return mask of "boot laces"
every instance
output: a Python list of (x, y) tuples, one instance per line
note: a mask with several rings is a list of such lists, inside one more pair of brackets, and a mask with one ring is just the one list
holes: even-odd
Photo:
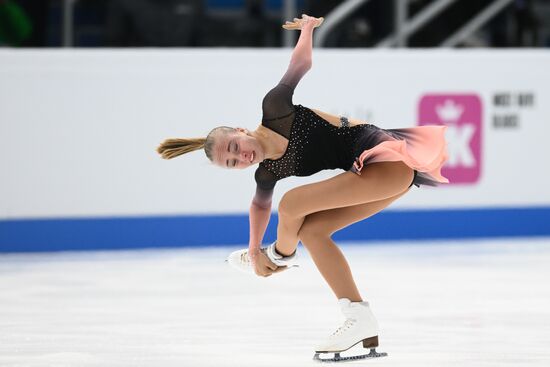
[(250, 264), (250, 259), (248, 255), (248, 252), (243, 252), (240, 256), (240, 260), (243, 264), (248, 265)]
[(334, 337), (339, 335), (351, 328), (355, 323), (356, 320), (354, 319), (346, 319), (346, 320), (343, 325), (336, 330), (331, 336)]

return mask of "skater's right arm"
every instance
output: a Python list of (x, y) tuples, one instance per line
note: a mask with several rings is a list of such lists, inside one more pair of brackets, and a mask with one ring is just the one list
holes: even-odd
[(260, 250), (264, 235), (270, 219), (272, 203), (272, 196), (277, 179), (260, 164), (255, 174), (256, 185), (256, 191), (250, 207), (249, 223), (250, 225), (249, 254), (253, 262), (255, 273), (260, 276), (268, 276), (277, 271), (277, 266), (270, 261)]
[(251, 203), (249, 220), (250, 224), (250, 230), (249, 249), (251, 254), (256, 254), (259, 252), (264, 235), (270, 219), (272, 202), (271, 199), (271, 192), (266, 192), (257, 187), (256, 193)]
[(270, 219), (271, 213), (271, 193), (263, 191), (258, 188), (250, 207), (250, 213), (249, 217), (250, 227), (249, 253), (252, 263), (256, 275), (265, 277), (277, 272), (277, 266), (269, 260), (265, 254), (260, 251), (262, 240)]
[(260, 249), (264, 234), (270, 219), (273, 192), (278, 178), (271, 172), (270, 172), (261, 162), (255, 172), (254, 177), (256, 184), (256, 190), (250, 208), (250, 230), (249, 247), (250, 253), (258, 253)]

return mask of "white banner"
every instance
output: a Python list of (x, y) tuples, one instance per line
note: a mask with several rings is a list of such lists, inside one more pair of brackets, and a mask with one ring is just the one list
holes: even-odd
[[(255, 49), (233, 50), (219, 49), (147, 50), (104, 50), (0, 51), (0, 166), (3, 172), (0, 182), (0, 218), (232, 213), (247, 211), (254, 191), (254, 170), (230, 171), (214, 167), (201, 151), (170, 161), (161, 160), (154, 149), (164, 138), (204, 136), (217, 125), (241, 126), (253, 130), (261, 121), (261, 98), (281, 79), (290, 59), (291, 49)], [(300, 83), (294, 95), (294, 103), (329, 112), (366, 120), (384, 128), (408, 127), (426, 123), (447, 125), (450, 157), (444, 172), (454, 183), (438, 188), (416, 188), (391, 207), (401, 209), (522, 206), (546, 206), (550, 204), (550, 175), (546, 161), (550, 155), (550, 51), (476, 51), (454, 50), (383, 51), (335, 50), (314, 50), (313, 67)], [(335, 175), (342, 171), (325, 171), (312, 177), (284, 179), (276, 186), (275, 204), (289, 188)]]

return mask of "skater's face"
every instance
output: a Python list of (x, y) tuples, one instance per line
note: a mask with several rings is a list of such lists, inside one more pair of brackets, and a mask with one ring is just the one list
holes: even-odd
[(250, 135), (248, 130), (240, 128), (236, 128), (234, 132), (219, 133), (216, 137), (214, 147), (213, 162), (217, 165), (225, 168), (236, 169), (243, 169), (263, 161), (263, 149), (257, 139)]

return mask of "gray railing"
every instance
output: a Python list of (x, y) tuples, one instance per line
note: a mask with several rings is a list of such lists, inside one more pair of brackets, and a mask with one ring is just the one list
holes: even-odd
[[(455, 0), (438, 0), (430, 4), (413, 18), (408, 19), (407, 8), (410, 0), (394, 0), (395, 13), (394, 18), (394, 33), (378, 43), (375, 47), (406, 47), (409, 37), (448, 7), (457, 1)], [(454, 47), (466, 39), (488, 22), (514, 0), (495, 0), (459, 30), (442, 42), (441, 47)], [(326, 15), (323, 26), (318, 29), (314, 41), (315, 47), (323, 47), (327, 37), (334, 28), (361, 6), (369, 2), (371, 0), (346, 0), (339, 5)], [(74, 6), (80, 0), (63, 0), (62, 43), (64, 47), (72, 47), (74, 42)], [(283, 7), (283, 22), (300, 16), (297, 12), (296, 0), (284, 0)], [(283, 30), (283, 47), (293, 47), (296, 37), (296, 33)]]
[[(389, 47), (395, 45), (399, 47), (406, 46), (408, 37), (411, 35), (435, 17), (449, 6), (453, 4), (457, 0), (438, 0), (428, 6), (410, 20), (406, 20), (406, 5), (408, 4), (408, 0), (395, 0), (396, 4), (395, 3), (396, 12), (405, 14), (394, 17), (397, 19), (403, 18), (402, 22), (398, 25), (396, 25), (396, 32), (378, 43), (376, 47)], [(397, 3), (402, 4), (398, 8)], [(401, 11), (396, 9), (401, 8)]]
[(322, 26), (318, 28), (316, 36), (314, 42), (315, 47), (323, 47), (326, 38), (332, 29), (337, 25), (342, 22), (345, 18), (351, 14), (360, 6), (370, 1), (371, 0), (347, 0), (342, 3), (335, 8), (328, 14), (324, 17), (325, 19)]
[(440, 46), (443, 47), (453, 47), (458, 45), (458, 44), (466, 39), (489, 21), (514, 0), (496, 0), (488, 6), (476, 16), (469, 22), (456, 32), (444, 41)]
[(63, 23), (62, 36), (62, 41), (63, 47), (73, 47), (74, 31), (74, 6), (77, 0), (63, 0), (63, 18), (62, 25)]

